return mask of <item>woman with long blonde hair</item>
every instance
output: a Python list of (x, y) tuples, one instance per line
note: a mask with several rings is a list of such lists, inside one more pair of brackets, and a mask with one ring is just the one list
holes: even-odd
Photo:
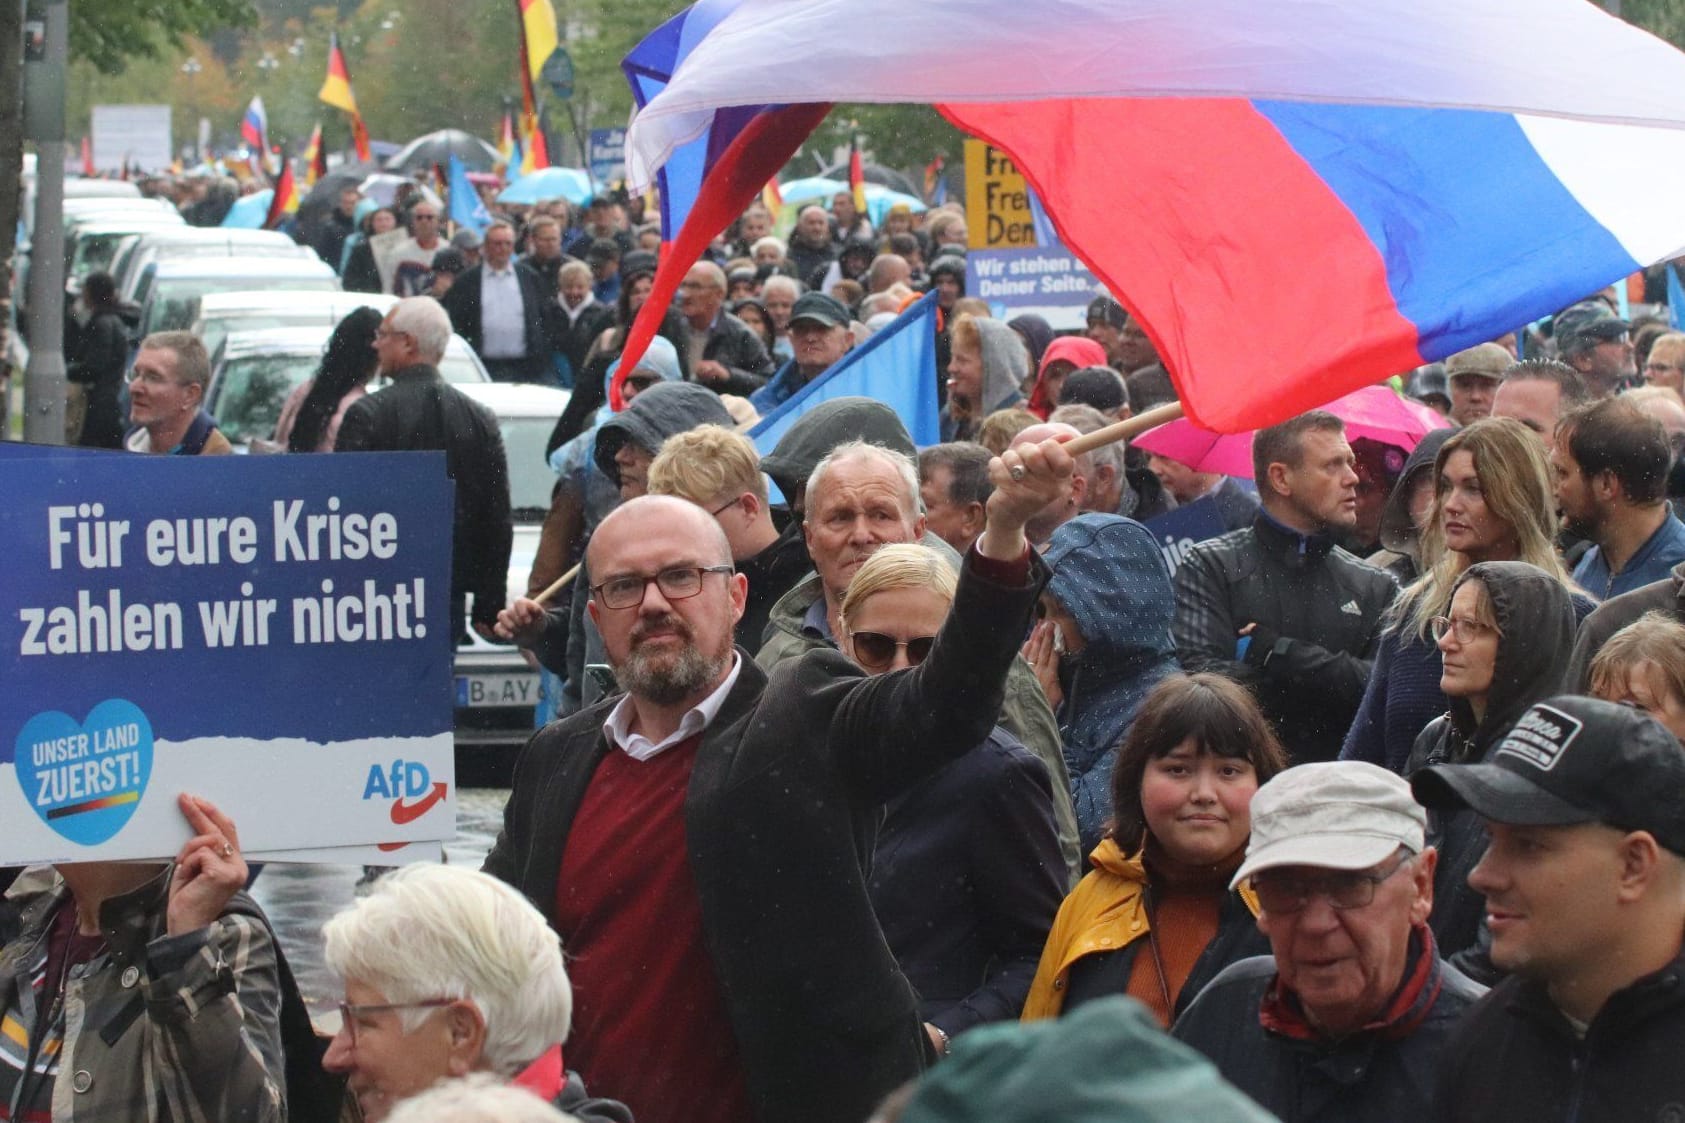
[[(1572, 587), (1555, 545), (1556, 509), (1549, 465), (1539, 438), (1513, 418), (1483, 418), (1447, 438), (1434, 461), (1434, 503), (1420, 534), (1419, 559), (1423, 574), (1401, 592), (1386, 615), (1387, 626), (1365, 694), (1340, 758), (1365, 760), (1403, 773), (1414, 741), (1432, 719), (1447, 712), (1448, 702), (1441, 689), (1442, 656), (1429, 631), (1432, 618), (1446, 614), (1457, 579), (1473, 564), (1492, 561), (1525, 561)], [(1593, 603), (1579, 593), (1571, 593), (1577, 618), (1589, 611)]]

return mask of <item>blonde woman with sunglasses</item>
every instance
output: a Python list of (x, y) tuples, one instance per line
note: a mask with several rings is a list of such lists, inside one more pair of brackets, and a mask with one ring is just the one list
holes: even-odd
[[(938, 1053), (946, 1053), (951, 1038), (977, 1024), (1017, 1018), (1065, 887), (1065, 867), (1060, 853), (1048, 770), (1033, 753), (997, 726), (985, 742), (889, 803), (876, 846), (869, 889), (880, 925), (899, 964), (918, 993), (926, 1031)], [(841, 606), (842, 649), (869, 675), (894, 673), (919, 664), (929, 653), (952, 604), (957, 579), (951, 564), (935, 551), (915, 543), (882, 546), (857, 570)]]

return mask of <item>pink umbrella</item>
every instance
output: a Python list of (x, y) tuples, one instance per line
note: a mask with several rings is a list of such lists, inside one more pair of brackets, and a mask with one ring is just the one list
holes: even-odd
[[(1406, 399), (1385, 386), (1367, 386), (1321, 407), (1345, 420), (1347, 439), (1367, 438), (1410, 451), (1431, 430), (1448, 426), (1448, 422), (1429, 408)], [(1187, 465), (1195, 470), (1248, 478), (1253, 477), (1252, 454), (1253, 432), (1226, 434), (1205, 430), (1182, 418), (1143, 433), (1135, 442), (1138, 448)]]

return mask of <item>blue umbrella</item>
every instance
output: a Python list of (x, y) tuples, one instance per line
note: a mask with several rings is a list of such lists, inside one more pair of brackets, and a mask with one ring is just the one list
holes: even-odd
[(881, 226), (891, 207), (897, 204), (906, 204), (913, 213), (924, 213), (928, 206), (919, 198), (872, 183), (867, 183), (865, 187), (868, 215), (875, 227)]
[[(821, 176), (804, 178), (780, 184), (779, 193), (786, 206), (822, 201), (826, 206), (836, 193), (849, 191), (848, 182)], [(875, 227), (881, 224), (890, 207), (898, 203), (905, 203), (916, 213), (923, 213), (927, 208), (923, 201), (913, 196), (898, 192), (879, 184), (869, 182), (864, 185), (868, 216)]]
[(808, 202), (822, 198), (828, 202), (838, 192), (848, 190), (848, 184), (844, 181), (823, 177), (811, 177), (779, 184), (779, 193), (786, 205), (801, 202)]
[(578, 168), (550, 167), (531, 172), (512, 183), (496, 197), (499, 202), (523, 204), (532, 204), (562, 197), (574, 205), (584, 205), (593, 194), (590, 180), (586, 173)]
[(273, 200), (274, 192), (273, 188), (266, 188), (238, 198), (227, 213), (221, 225), (232, 228), (257, 229), (262, 227), (267, 216)]

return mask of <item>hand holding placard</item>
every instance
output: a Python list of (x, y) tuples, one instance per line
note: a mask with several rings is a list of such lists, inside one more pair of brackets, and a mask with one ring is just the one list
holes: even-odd
[(178, 804), (195, 834), (183, 847), (176, 859), (167, 908), (167, 934), (174, 936), (196, 931), (207, 926), (219, 917), (234, 894), (244, 887), (249, 871), (240, 849), (235, 824), (207, 800), (183, 792), (178, 798)]

